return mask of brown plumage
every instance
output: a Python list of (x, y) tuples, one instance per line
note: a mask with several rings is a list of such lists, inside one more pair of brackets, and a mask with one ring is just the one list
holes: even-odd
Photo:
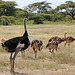
[(58, 46), (58, 42), (56, 41), (51, 40), (53, 41), (49, 42), (48, 43), (46, 46), (47, 49), (48, 47), (49, 51), (49, 52), (54, 53), (54, 50), (58, 51), (57, 50)]
[(64, 37), (65, 41), (66, 41), (64, 45), (64, 48), (67, 43), (70, 48), (70, 43), (72, 43), (75, 39), (75, 38), (71, 37), (73, 36), (68, 36), (66, 37), (67, 32), (66, 34), (65, 32)]
[(42, 46), (43, 42), (39, 40), (34, 40), (31, 42), (31, 46), (33, 49), (35, 54), (35, 58), (37, 58), (37, 50), (40, 50), (38, 51), (42, 50)]
[(61, 38), (57, 36), (50, 38), (48, 42), (51, 42), (53, 39), (53, 41), (57, 41), (59, 45), (62, 41), (63, 42), (66, 40), (63, 38)]

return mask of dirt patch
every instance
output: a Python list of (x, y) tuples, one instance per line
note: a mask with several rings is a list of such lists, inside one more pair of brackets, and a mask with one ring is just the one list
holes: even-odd
[[(62, 69), (55, 71), (56, 70), (51, 71), (53, 70), (28, 70), (22, 69), (24, 70), (17, 70), (20, 72), (15, 72), (15, 75), (36, 75), (34, 74), (39, 75), (74, 75), (75, 73), (75, 71), (71, 70), (73, 71), (67, 70), (62, 70)], [(13, 75), (9, 72), (1, 72), (0, 75)]]

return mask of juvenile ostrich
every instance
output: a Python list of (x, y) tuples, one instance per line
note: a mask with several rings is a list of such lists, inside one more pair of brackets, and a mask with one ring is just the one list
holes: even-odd
[(48, 42), (47, 46), (46, 44), (46, 48), (48, 48), (50, 53), (52, 53), (53, 55), (55, 49), (57, 52), (58, 46), (58, 42), (53, 40), (50, 42)]
[(72, 43), (75, 39), (75, 38), (74, 38), (71, 36), (66, 37), (67, 32), (66, 34), (65, 32), (64, 37), (64, 38), (66, 42), (64, 45), (64, 48), (67, 43), (68, 43), (69, 49), (70, 47), (70, 43)]
[(56, 36), (51, 38), (50, 38), (48, 42), (55, 41), (60, 37)]
[[(15, 73), (14, 70), (14, 63), (16, 56), (19, 52), (24, 50), (28, 48), (30, 44), (30, 41), (29, 40), (27, 31), (25, 21), (28, 19), (24, 18), (24, 25), (25, 31), (23, 35), (24, 36), (18, 37), (16, 37), (8, 40), (2, 39), (1, 40), (1, 44), (4, 50), (11, 53), (10, 58), (11, 70), (9, 71)], [(14, 52), (14, 56), (12, 56), (13, 54)]]
[(48, 42), (51, 42), (53, 39), (53, 41), (57, 41), (59, 45), (62, 41), (63, 42), (66, 40), (63, 38), (61, 38), (57, 36), (50, 38)]
[(31, 46), (33, 49), (35, 54), (35, 58), (37, 58), (37, 50), (41, 51), (42, 49), (42, 47), (41, 47), (43, 43), (42, 41), (38, 40), (34, 40), (31, 42)]

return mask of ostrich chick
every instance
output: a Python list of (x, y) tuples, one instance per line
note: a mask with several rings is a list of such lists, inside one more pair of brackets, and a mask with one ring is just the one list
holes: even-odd
[(35, 58), (37, 58), (37, 50), (41, 51), (42, 50), (42, 46), (43, 42), (38, 40), (34, 40), (31, 42), (31, 46), (33, 49), (35, 54)]

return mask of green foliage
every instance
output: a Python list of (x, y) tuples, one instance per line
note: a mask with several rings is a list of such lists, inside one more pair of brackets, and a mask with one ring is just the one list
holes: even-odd
[(43, 24), (44, 18), (44, 17), (39, 15), (35, 15), (34, 18), (34, 24)]
[(64, 15), (61, 13), (57, 13), (53, 14), (42, 14), (40, 15), (44, 17), (46, 21), (51, 21), (56, 22), (57, 21), (61, 21), (65, 20)]
[[(23, 23), (24, 20), (24, 17), (17, 17), (15, 20), (15, 25), (24, 25), (24, 21)], [(26, 25), (32, 25), (34, 21), (35, 20), (28, 20), (30, 21), (26, 21)]]
[(40, 15), (44, 17), (46, 21), (51, 21), (51, 15), (53, 14), (42, 14)]
[(0, 19), (3, 25), (9, 25), (10, 23), (10, 26), (13, 22), (14, 24), (15, 18), (12, 16), (1, 16), (1, 18)]
[[(42, 17), (42, 22), (43, 20), (46, 21), (53, 21), (53, 22), (65, 20), (64, 15), (61, 13), (50, 14), (46, 14), (42, 13), (43, 14), (30, 14), (29, 17), (30, 20), (38, 21), (39, 20), (38, 17)], [(36, 18), (38, 19), (35, 19)], [(37, 22), (37, 24), (38, 24), (38, 23)]]
[(21, 17), (16, 17), (15, 21), (15, 25), (23, 25), (23, 19), (25, 18)]
[(51, 21), (53, 21), (53, 22), (65, 20), (65, 19), (63, 14), (55, 13), (57, 14), (53, 14), (51, 17)]
[(47, 11), (51, 9), (51, 8), (50, 4), (52, 3), (48, 3), (45, 1), (41, 1), (43, 2), (38, 2), (31, 4), (30, 4), (23, 9), (26, 10), (28, 12), (32, 13), (33, 11), (37, 11), (37, 13), (42, 13)]
[(59, 11), (61, 10), (62, 13), (63, 11), (62, 12), (63, 8), (67, 13), (66, 15), (70, 15), (72, 18), (73, 19), (75, 20), (75, 2), (71, 1), (66, 1), (65, 4), (61, 4), (60, 6), (56, 6), (58, 7), (54, 10)]
[(37, 13), (28, 13), (28, 16), (29, 20), (33, 20), (35, 15), (37, 15)]
[[(14, 2), (6, 1), (4, 1), (0, 0), (0, 18), (1, 16), (0, 21), (0, 25), (3, 25), (1, 24), (6, 25), (10, 25), (8, 24), (12, 25), (10, 24), (14, 25), (13, 24), (19, 25), (23, 25), (23, 20), (24, 18), (28, 18), (30, 20), (26, 22), (28, 23), (27, 24), (31, 25), (32, 24), (43, 24), (43, 23), (47, 24), (51, 24), (52, 22), (52, 25), (54, 21), (55, 23), (53, 24), (57, 23), (57, 25), (59, 21), (59, 23), (63, 23), (64, 21), (64, 24), (66, 20), (67, 23), (73, 23), (75, 22), (71, 20), (75, 19), (75, 7), (74, 9), (75, 5), (75, 2), (70, 1), (66, 1), (65, 4), (61, 4), (59, 7), (58, 5), (56, 9), (51, 9), (51, 8), (50, 4), (52, 3), (47, 3), (46, 1), (38, 2), (31, 4), (28, 5), (26, 10), (24, 9), (25, 10), (18, 8), (14, 7), (18, 5)], [(61, 10), (65, 9), (67, 11), (64, 12)], [(38, 12), (36, 13), (31, 13), (34, 11)], [(66, 8), (68, 8), (68, 12), (67, 9)], [(41, 14), (38, 14), (39, 13)]]
[(46, 14), (54, 14), (55, 13), (55, 9), (51, 9), (51, 10), (46, 12)]
[(22, 9), (18, 8), (16, 8), (16, 17), (27, 17), (28, 15), (28, 13)]
[(8, 1), (4, 2), (6, 1), (1, 1), (0, 6), (0, 17), (1, 15), (10, 16), (15, 16), (15, 7), (17, 4), (16, 3), (11, 1)]

